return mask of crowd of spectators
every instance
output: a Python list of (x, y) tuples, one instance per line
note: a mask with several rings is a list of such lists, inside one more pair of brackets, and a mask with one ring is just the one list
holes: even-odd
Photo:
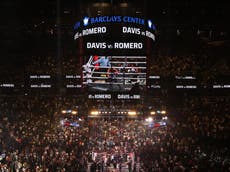
[[(58, 63), (57, 57), (53, 56), (44, 57), (40, 56), (33, 56), (30, 64), (29, 62), (25, 67), (25, 72), (28, 74), (48, 74), (54, 76), (60, 75), (63, 73), (64, 75), (73, 74), (80, 74), (79, 62), (77, 58), (78, 57), (73, 57), (71, 56), (60, 59), (58, 60), (62, 62), (59, 64)], [(57, 66), (60, 65), (61, 70), (58, 69), (59, 66)]]
[(150, 67), (150, 74), (153, 75), (158, 75), (162, 77), (166, 77), (185, 76), (193, 76), (199, 79), (199, 82), (207, 84), (209, 82), (215, 83), (215, 81), (216, 81), (224, 76), (229, 76), (230, 67), (227, 58), (224, 58), (221, 60), (216, 57), (210, 57), (206, 54), (193, 54), (191, 55), (186, 55), (164, 56), (160, 56), (154, 59), (152, 63), (153, 63)]
[[(0, 167), (1, 171), (70, 171), (103, 171), (103, 169), (112, 170), (117, 170), (125, 168), (131, 171), (143, 171), (147, 172), (158, 171), (228, 171), (230, 167), (230, 158), (228, 142), (229, 140), (229, 97), (187, 97), (184, 102), (177, 111), (178, 115), (168, 114), (169, 119), (166, 126), (157, 128), (152, 127), (142, 119), (87, 119), (87, 111), (91, 108), (91, 104), (81, 98), (67, 97), (31, 97), (23, 96), (21, 97), (0, 97), (0, 143), (0, 151), (1, 155), (0, 162)], [(61, 109), (79, 108), (84, 110), (77, 116), (69, 116), (68, 120), (76, 121), (81, 126), (75, 127), (68, 125), (63, 125), (59, 120), (67, 118), (61, 115)]]

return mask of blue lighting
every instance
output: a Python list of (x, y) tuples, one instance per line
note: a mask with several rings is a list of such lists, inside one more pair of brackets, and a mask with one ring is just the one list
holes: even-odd
[(89, 17), (84, 17), (83, 21), (83, 25), (86, 26), (89, 24)]
[(154, 24), (153, 24), (151, 20), (148, 20), (147, 23), (149, 28), (155, 30), (156, 30), (156, 28)]

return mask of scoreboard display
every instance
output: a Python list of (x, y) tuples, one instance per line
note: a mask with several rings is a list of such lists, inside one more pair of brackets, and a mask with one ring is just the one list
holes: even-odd
[(111, 56), (112, 55), (144, 55), (148, 52), (147, 42), (155, 42), (155, 26), (151, 20), (144, 19), (136, 17), (126, 16), (107, 16), (87, 17), (87, 16), (80, 20), (76, 22), (74, 26), (74, 39), (77, 43), (82, 52), (82, 55), (90, 55), (94, 54)]
[[(90, 91), (97, 92), (125, 92), (134, 91), (137, 89), (141, 89), (146, 87), (147, 70), (148, 66), (148, 55), (152, 50), (152, 46), (155, 41), (155, 26), (152, 21), (153, 20), (129, 16), (103, 16), (91, 17), (85, 16), (74, 24), (74, 39), (76, 42), (82, 69), (82, 88), (86, 88)], [(91, 98), (98, 97), (96, 96), (90, 96)]]

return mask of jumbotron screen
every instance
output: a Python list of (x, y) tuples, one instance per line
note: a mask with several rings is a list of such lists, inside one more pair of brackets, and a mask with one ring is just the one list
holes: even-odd
[(103, 92), (122, 92), (131, 91), (144, 88), (146, 87), (147, 69), (147, 60), (153, 48), (152, 46), (155, 41), (155, 26), (152, 21), (153, 20), (129, 16), (99, 16), (93, 17), (85, 16), (74, 24), (74, 39), (76, 42), (78, 51), (78, 55), (81, 60), (82, 72), (82, 86), (90, 91)]
[(90, 56), (85, 56), (83, 59), (83, 63), (82, 67), (83, 71), (83, 85), (91, 91), (121, 91), (123, 92), (128, 91), (132, 91), (136, 86), (141, 87), (146, 87), (146, 68), (147, 70), (146, 61), (146, 56), (104, 56), (92, 55)]

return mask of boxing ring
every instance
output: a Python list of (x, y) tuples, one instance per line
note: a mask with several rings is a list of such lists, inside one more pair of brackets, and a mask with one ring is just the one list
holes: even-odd
[(95, 56), (90, 56), (85, 62), (82, 67), (83, 69), (83, 85), (87, 85), (91, 89), (103, 91), (118, 91), (122, 90), (125, 91), (129, 91), (132, 89), (133, 85), (137, 84), (140, 86), (146, 86), (146, 78), (147, 64), (145, 56), (111, 56), (107, 57), (103, 56), (95, 58)]

